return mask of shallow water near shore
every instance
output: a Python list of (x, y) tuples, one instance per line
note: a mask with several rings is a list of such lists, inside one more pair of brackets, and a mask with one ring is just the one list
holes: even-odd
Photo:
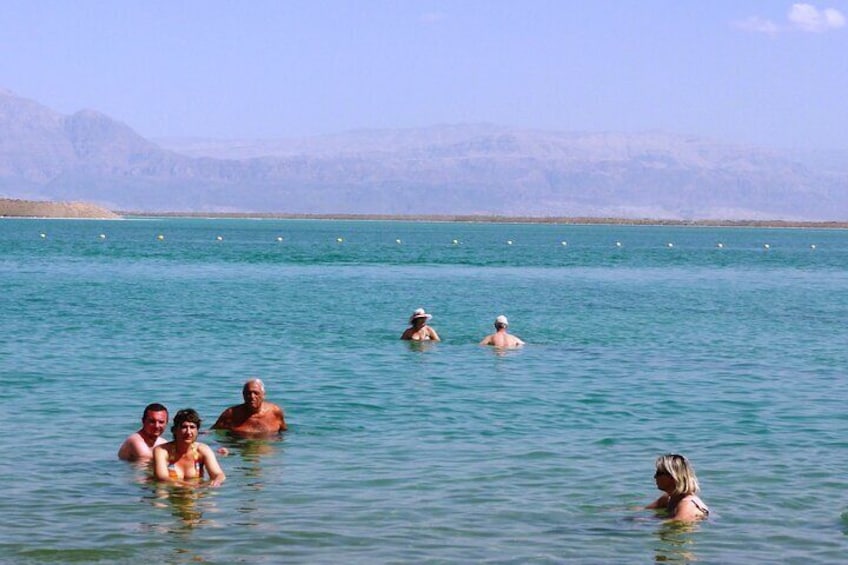
[[(848, 232), (839, 230), (432, 223), (373, 221), (141, 219), (112, 221), (0, 220), (0, 409), (2, 424), (0, 561), (20, 563), (119, 562), (209, 563), (574, 562), (838, 563), (848, 549), (848, 504), (844, 499), (848, 416)], [(226, 406), (240, 402), (240, 387), (249, 375), (264, 379), (270, 400), (283, 405), (291, 429), (278, 440), (248, 442), (209, 432), (202, 441), (231, 449), (221, 462), (228, 479), (220, 489), (174, 489), (150, 484), (144, 471), (115, 459), (119, 443), (138, 427), (142, 407), (152, 401), (199, 410), (206, 429)], [(657, 454), (683, 452), (695, 465), (711, 519), (687, 529), (671, 526), (636, 508), (658, 497), (652, 477)], [(397, 340), (416, 307), (427, 308), (444, 342), (412, 344)], [(477, 346), (499, 313), (528, 345), (508, 352)]]

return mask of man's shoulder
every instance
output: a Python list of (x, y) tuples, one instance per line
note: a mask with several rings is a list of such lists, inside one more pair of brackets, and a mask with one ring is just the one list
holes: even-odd
[(148, 456), (150, 455), (151, 451), (139, 432), (135, 432), (127, 437), (121, 445), (118, 451), (118, 458), (126, 460), (135, 460), (141, 457)]
[(125, 440), (123, 445), (126, 446), (134, 451), (138, 451), (139, 449), (147, 447), (146, 443), (140, 432), (136, 431), (129, 435)]
[(264, 412), (276, 415), (282, 413), (282, 408), (277, 404), (272, 402), (264, 401)]

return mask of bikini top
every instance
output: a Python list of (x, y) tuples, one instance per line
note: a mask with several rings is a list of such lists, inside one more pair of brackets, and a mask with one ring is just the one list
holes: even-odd
[[(197, 444), (193, 443), (189, 448), (187, 452), (193, 463), (198, 478), (203, 476), (203, 465), (201, 457), (199, 453), (199, 449)], [(169, 470), (172, 475), (176, 474), (176, 462), (181, 458), (177, 456), (176, 450), (176, 446), (172, 445), (167, 448), (168, 456)]]

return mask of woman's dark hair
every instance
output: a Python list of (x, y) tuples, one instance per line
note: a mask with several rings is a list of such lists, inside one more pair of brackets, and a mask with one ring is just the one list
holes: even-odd
[(196, 424), (199, 429), (202, 421), (196, 410), (187, 408), (178, 411), (174, 417), (173, 421), (172, 432), (179, 428), (182, 423), (189, 422)]

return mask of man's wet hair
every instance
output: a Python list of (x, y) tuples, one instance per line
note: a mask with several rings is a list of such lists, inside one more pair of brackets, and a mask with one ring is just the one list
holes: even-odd
[(151, 403), (145, 407), (142, 418), (143, 422), (146, 418), (149, 412), (156, 412), (163, 411), (168, 412), (167, 408), (163, 405), (159, 403)]

